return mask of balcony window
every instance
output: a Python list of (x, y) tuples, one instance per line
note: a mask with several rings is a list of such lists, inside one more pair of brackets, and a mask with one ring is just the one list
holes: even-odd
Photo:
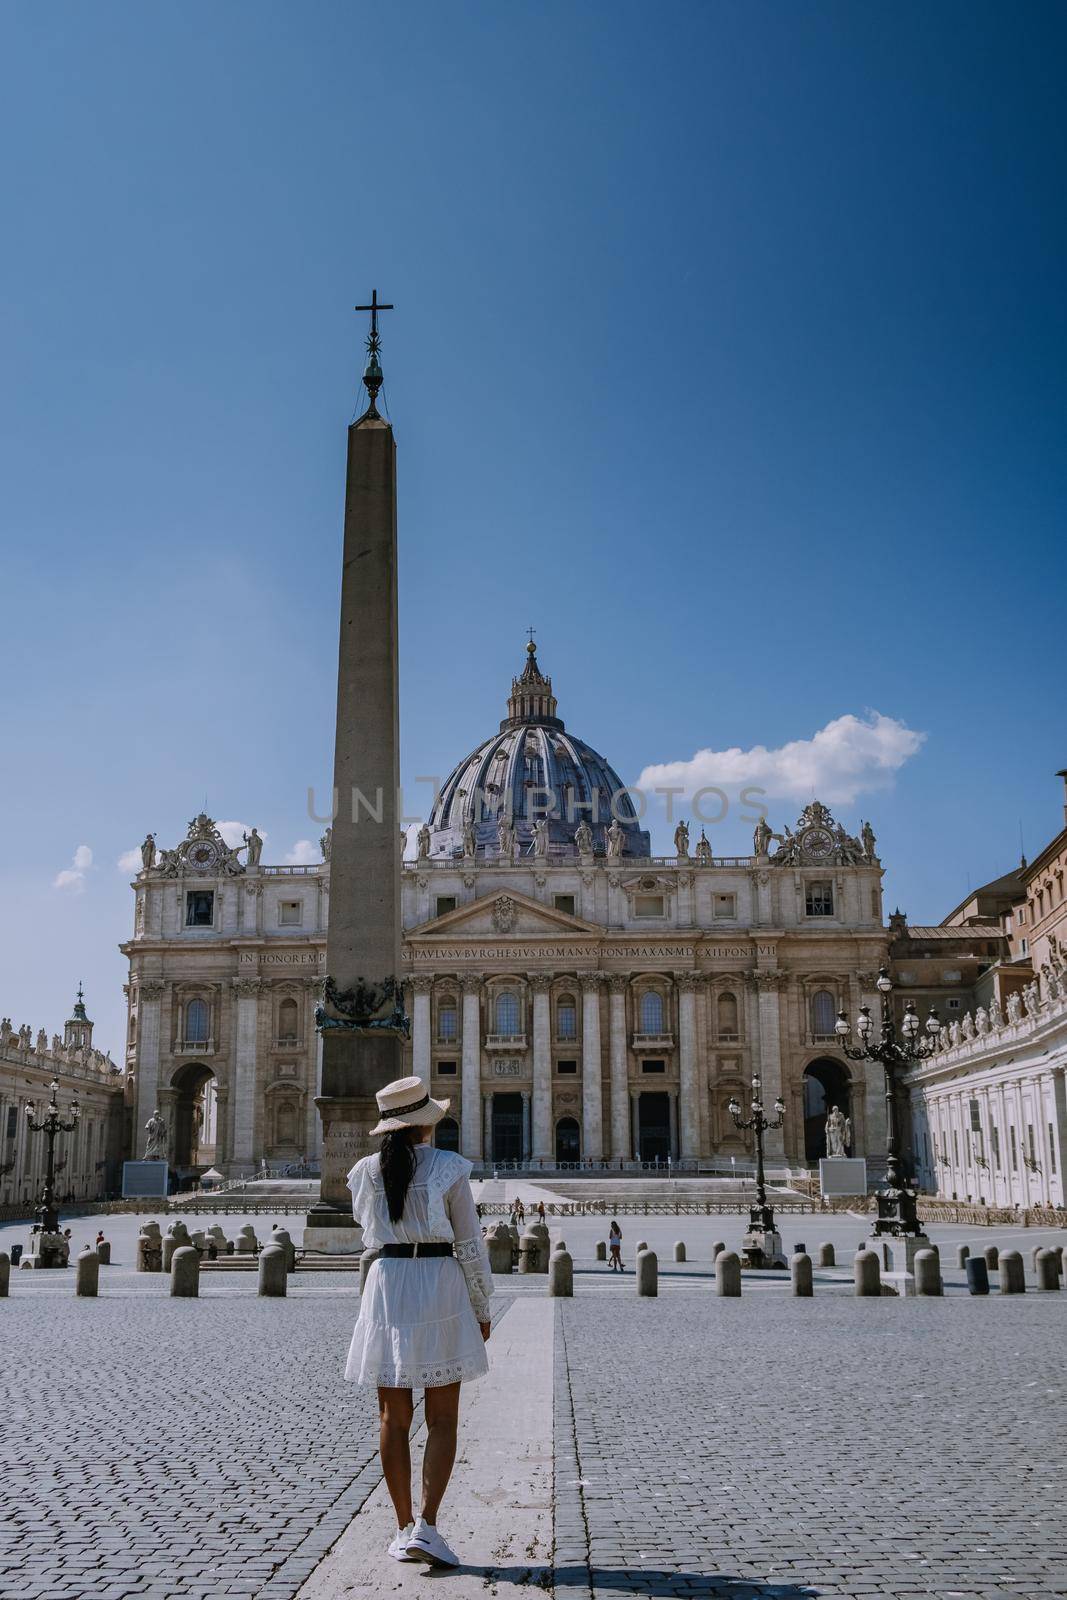
[(577, 1012), (575, 1000), (570, 996), (562, 996), (557, 1003), (557, 1037), (561, 1039), (575, 1039), (577, 1035)]
[(209, 1037), (209, 1008), (202, 999), (193, 999), (186, 1004), (184, 1038), (186, 1043), (202, 1044), (207, 1042)]
[(658, 992), (650, 990), (645, 992), (640, 999), (640, 1032), (645, 1035), (662, 1035), (665, 1031), (663, 998)]
[(520, 1032), (520, 1006), (517, 994), (509, 990), (503, 990), (497, 996), (495, 1001), (494, 1020), (495, 1018), (494, 1032), (499, 1036), (517, 1036)]
[(829, 991), (821, 990), (813, 994), (811, 1003), (812, 1031), (816, 1037), (835, 1037), (835, 1031), (837, 1008), (833, 995)]
[(737, 1038), (739, 1033), (738, 1004), (736, 996), (731, 992), (725, 992), (718, 997), (717, 1006), (717, 1024), (719, 1037), (723, 1039)]
[(298, 1029), (298, 1010), (296, 1001), (292, 999), (283, 999), (279, 1005), (278, 1012), (278, 1042), (285, 1044), (291, 1044), (296, 1042)]
[(455, 1000), (447, 999), (440, 1002), (438, 1008), (438, 1038), (443, 1041), (454, 1041), (458, 1036), (458, 1010)]

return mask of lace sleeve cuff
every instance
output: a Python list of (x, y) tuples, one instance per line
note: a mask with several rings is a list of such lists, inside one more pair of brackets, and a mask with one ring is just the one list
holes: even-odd
[(486, 1247), (483, 1238), (455, 1241), (454, 1253), (464, 1275), (471, 1303), (476, 1319), (482, 1323), (490, 1321), (490, 1304), (493, 1288)]

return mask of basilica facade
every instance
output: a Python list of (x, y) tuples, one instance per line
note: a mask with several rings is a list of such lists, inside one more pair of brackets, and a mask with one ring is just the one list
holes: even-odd
[[(781, 833), (759, 818), (750, 856), (722, 857), (680, 821), (669, 857), (652, 856), (636, 798), (597, 751), (567, 730), (531, 644), (498, 729), (458, 764), (439, 793), (402, 873), (405, 1006), (411, 1025), (408, 1066), (452, 1105), (436, 1136), (482, 1166), (671, 1163), (679, 1170), (728, 1171), (751, 1154), (726, 1108), (734, 1096), (747, 1105), (758, 1073), (765, 1102), (785, 1100), (785, 1127), (768, 1135), (768, 1159), (780, 1166), (808, 1166), (823, 1153), (826, 1113), (837, 1104), (850, 1120), (851, 1151), (879, 1166), (885, 1135), (882, 1072), (846, 1061), (833, 1030), (837, 1011), (876, 1003), (875, 979), (888, 950), (881, 900), (882, 871), (870, 827), (852, 838), (816, 800)], [(149, 837), (135, 883), (134, 935), (122, 948), (129, 961), (127, 1067), (133, 1075), (139, 1130), (158, 1107), (166, 1124), (171, 1165), (184, 1181), (213, 1165), (229, 1176), (282, 1167), (319, 1156), (317, 1002), (324, 977), (330, 877), (330, 834), (323, 835), (321, 863), (309, 866), (264, 865), (256, 832), (235, 851), (202, 814), (179, 844), (160, 853)]]

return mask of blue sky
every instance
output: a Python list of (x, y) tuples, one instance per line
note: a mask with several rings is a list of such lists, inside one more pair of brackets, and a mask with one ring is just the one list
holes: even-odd
[[(938, 919), (973, 885), (1005, 870), (1057, 829), (1064, 764), (1065, 254), (1064, 9), (981, 4), (363, 5), (7, 6), (0, 27), (5, 246), (0, 256), (0, 531), (3, 593), (2, 1012), (53, 1030), (83, 976), (101, 1042), (118, 1050), (131, 893), (118, 861), (150, 829), (173, 844), (198, 810), (260, 826), (272, 861), (319, 832), (305, 815), (306, 786), (330, 784), (345, 429), (356, 404), (364, 320), (350, 309), (375, 286), (399, 308), (383, 320), (386, 393), (400, 448), (403, 771), (442, 774), (495, 727), (532, 622), (566, 722), (632, 780), (651, 768), (765, 777), (772, 823), (793, 822), (814, 786), (851, 828), (870, 815), (888, 871), (886, 893), (917, 921)], [(728, 821), (712, 832), (719, 851), (745, 848), (751, 829)]]

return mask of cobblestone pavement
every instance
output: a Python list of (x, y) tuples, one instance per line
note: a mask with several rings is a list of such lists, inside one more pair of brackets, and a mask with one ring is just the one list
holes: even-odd
[(557, 1303), (555, 1412), (557, 1597), (688, 1596), (743, 1600), (823, 1596), (880, 1597), (884, 1600), (1047, 1600), (1067, 1593), (1062, 1517), (1065, 1483), (1065, 1382), (1062, 1359), (1067, 1295), (983, 1300), (862, 1300), (830, 1294), (804, 1302), (769, 1293), (733, 1301), (678, 1293), (665, 1300), (618, 1300), (619, 1315), (609, 1316), (602, 1296)]
[(158, 1276), (128, 1280), (123, 1293), (76, 1301), (70, 1274), (62, 1297), (28, 1288), (21, 1273), (1, 1309), (5, 1357), (0, 1382), (0, 1593), (21, 1599), (118, 1600), (122, 1597), (291, 1596), (378, 1482), (374, 1397), (340, 1381), (341, 1360), (357, 1313), (352, 1278), (343, 1291), (260, 1301), (247, 1279), (245, 1291), (172, 1301)]

